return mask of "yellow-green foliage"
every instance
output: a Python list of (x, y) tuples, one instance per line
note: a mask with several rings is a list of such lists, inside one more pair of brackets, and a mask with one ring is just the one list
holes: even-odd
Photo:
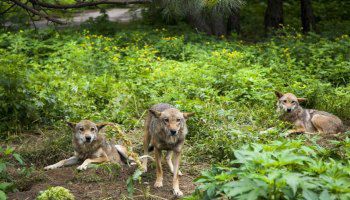
[(38, 32), (24, 31), (0, 34), (0, 118), (5, 122), (0, 125), (2, 131), (33, 129), (40, 125), (52, 125), (65, 120), (77, 121), (86, 118), (97, 121), (112, 121), (120, 124), (127, 130), (141, 127), (140, 120), (147, 109), (153, 104), (167, 101), (182, 110), (196, 112), (195, 116), (189, 120), (190, 132), (188, 139), (196, 144), (196, 151), (220, 160), (228, 158), (231, 153), (230, 148), (240, 146), (244, 142), (271, 139), (278, 136), (278, 131), (268, 135), (261, 135), (256, 133), (271, 127), (279, 127), (280, 123), (275, 114), (275, 102), (274, 90), (285, 92), (292, 92), (299, 96), (309, 98), (306, 107), (319, 109), (334, 113), (344, 119), (350, 119), (350, 101), (349, 88), (350, 72), (349, 61), (350, 41), (349, 36), (345, 35), (331, 40), (315, 35), (286, 34), (262, 43), (248, 44), (234, 40), (219, 39), (191, 32), (185, 29), (167, 27), (159, 28), (145, 26), (139, 27), (115, 27), (113, 36), (92, 31), (101, 31), (91, 22), (84, 31), (69, 29), (64, 31), (44, 30)]
[(69, 190), (65, 188), (60, 186), (55, 186), (57, 187), (52, 187), (42, 192), (36, 199), (37, 200), (73, 200), (75, 199), (73, 195), (71, 194)]
[[(105, 22), (98, 26), (92, 21), (84, 26), (86, 30), (70, 29), (59, 31), (49, 30), (8, 32), (0, 33), (0, 105), (1, 133), (34, 128), (45, 125), (59, 127), (55, 137), (49, 137), (48, 132), (43, 135), (45, 143), (22, 155), (32, 163), (39, 165), (52, 163), (71, 151), (69, 132), (62, 121), (88, 119), (96, 121), (110, 121), (118, 123), (125, 131), (141, 128), (144, 114), (153, 103), (166, 102), (173, 104), (181, 110), (195, 112), (195, 116), (188, 121), (189, 131), (186, 147), (186, 156), (202, 162), (206, 159), (223, 163), (223, 167), (229, 167), (228, 176), (235, 175), (232, 166), (242, 166), (240, 173), (255, 174), (267, 182), (262, 184), (265, 189), (251, 195), (264, 199), (278, 199), (285, 194), (290, 199), (301, 199), (305, 196), (348, 196), (349, 185), (342, 182), (349, 180), (349, 173), (342, 171), (340, 179), (330, 174), (310, 175), (309, 170), (318, 165), (326, 166), (348, 166), (349, 144), (347, 140), (334, 149), (325, 148), (308, 163), (287, 165), (284, 170), (318, 181), (321, 177), (332, 180), (341, 180), (341, 185), (318, 186), (309, 190), (304, 190), (295, 186), (287, 187), (285, 177), (281, 178), (281, 186), (274, 187), (275, 174), (267, 174), (260, 166), (237, 163), (237, 150), (245, 144), (283, 143), (287, 141), (281, 135), (287, 128), (277, 117), (275, 111), (276, 98), (273, 91), (292, 92), (298, 96), (309, 98), (304, 107), (321, 109), (335, 114), (345, 120), (350, 119), (350, 69), (349, 65), (350, 39), (347, 34), (333, 39), (327, 39), (317, 35), (286, 34), (257, 44), (249, 44), (235, 40), (211, 37), (172, 27), (159, 28), (146, 26), (136, 27), (119, 27)], [(237, 178), (220, 180), (222, 171), (213, 168), (211, 176), (202, 179), (201, 195), (211, 198), (226, 194), (226, 196), (234, 198), (249, 199), (238, 195), (227, 186), (223, 192), (220, 187)], [(278, 149), (273, 153), (262, 151), (257, 153), (271, 155), (271, 163), (278, 156), (289, 159), (288, 150)], [(255, 177), (238, 176), (238, 183), (231, 183), (244, 187), (246, 183), (254, 188)], [(296, 156), (308, 156), (301, 152), (295, 152)], [(342, 152), (342, 155), (334, 155), (334, 152)], [(2, 139), (9, 134), (1, 134)], [(318, 148), (316, 144), (311, 148)]]

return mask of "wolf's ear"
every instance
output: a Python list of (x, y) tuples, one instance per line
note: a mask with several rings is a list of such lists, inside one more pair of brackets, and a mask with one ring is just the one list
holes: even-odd
[(108, 125), (112, 126), (115, 124), (107, 122), (103, 122), (101, 123), (96, 124), (96, 126), (99, 131), (103, 128)]
[(149, 109), (149, 111), (154, 117), (159, 118), (161, 116), (161, 112), (151, 109)]
[(75, 129), (77, 123), (70, 122), (66, 122), (69, 127), (73, 130)]
[(278, 91), (275, 91), (275, 94), (278, 99), (280, 99), (284, 94)]
[(194, 112), (184, 112), (183, 115), (185, 119), (187, 119), (195, 114)]
[(308, 100), (305, 98), (297, 98), (298, 102), (301, 103), (299, 102), (304, 102)]

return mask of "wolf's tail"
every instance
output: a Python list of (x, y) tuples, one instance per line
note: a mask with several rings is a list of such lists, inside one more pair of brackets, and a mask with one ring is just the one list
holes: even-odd
[(153, 162), (154, 160), (154, 158), (148, 155), (142, 155), (144, 156), (140, 156), (139, 159), (148, 158), (150, 158)]
[(116, 148), (118, 152), (121, 156), (123, 161), (126, 163), (130, 163), (130, 165), (135, 165), (136, 163), (135, 159), (142, 160), (140, 159), (147, 158), (151, 158), (149, 159), (154, 160), (151, 156), (147, 155), (144, 155), (134, 159), (134, 158), (127, 155), (127, 151), (125, 147), (120, 145), (115, 145)]

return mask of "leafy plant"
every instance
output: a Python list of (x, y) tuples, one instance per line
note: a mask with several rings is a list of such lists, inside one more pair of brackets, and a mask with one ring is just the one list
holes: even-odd
[(203, 199), (211, 199), (219, 197), (223, 197), (231, 199), (333, 199), (346, 199), (350, 197), (350, 177), (345, 166), (349, 162), (336, 161), (332, 159), (326, 159), (320, 156), (319, 148), (314, 146), (305, 146), (304, 140), (297, 140), (293, 141), (276, 141), (266, 144), (259, 144), (255, 143), (245, 146), (241, 149), (234, 152), (235, 157), (231, 162), (231, 166), (214, 166), (211, 171), (205, 172), (195, 181), (201, 185), (197, 187), (195, 195)]
[(16, 152), (15, 154), (13, 149), (9, 147), (7, 148), (0, 147), (0, 199), (6, 199), (6, 193), (13, 190), (14, 189), (14, 185), (11, 181), (8, 174), (7, 169), (8, 167), (14, 165), (10, 161), (14, 159), (19, 164), (23, 166), (24, 164), (22, 157), (18, 154)]
[(53, 199), (58, 200), (73, 200), (75, 199), (73, 195), (69, 190), (65, 188), (60, 186), (55, 186), (57, 187), (52, 187), (44, 191), (42, 191), (36, 199), (39, 200), (49, 200)]

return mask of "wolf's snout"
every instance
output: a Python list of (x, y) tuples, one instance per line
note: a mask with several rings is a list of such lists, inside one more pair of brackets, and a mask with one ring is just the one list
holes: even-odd
[(177, 131), (175, 130), (170, 130), (171, 135), (173, 135), (173, 136), (177, 134)]
[(293, 110), (291, 108), (287, 108), (287, 112), (291, 112)]
[(92, 137), (90, 136), (86, 136), (85, 138), (87, 142), (91, 142)]

